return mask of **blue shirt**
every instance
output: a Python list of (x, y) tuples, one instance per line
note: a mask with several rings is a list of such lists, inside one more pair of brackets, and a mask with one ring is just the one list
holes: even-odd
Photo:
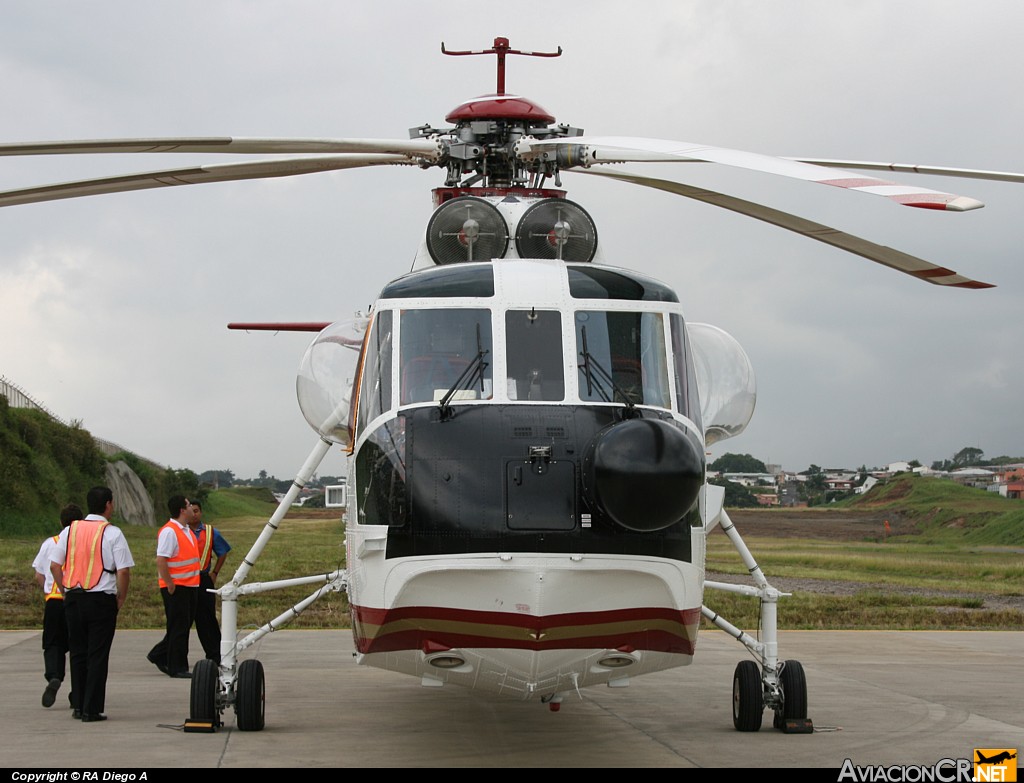
[[(216, 528), (211, 528), (213, 531), (213, 538), (212, 545), (213, 557), (211, 557), (211, 566), (215, 564), (216, 560), (225, 555), (231, 551), (231, 547)], [(193, 530), (197, 535), (207, 528), (206, 524), (200, 523), (198, 527)]]

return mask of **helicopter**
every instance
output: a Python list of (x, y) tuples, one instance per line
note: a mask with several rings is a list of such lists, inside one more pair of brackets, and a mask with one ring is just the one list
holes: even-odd
[[(412, 271), (386, 284), (367, 316), (334, 323), (232, 323), (230, 329), (315, 332), (299, 367), (296, 396), (318, 442), (231, 581), (221, 587), (222, 663), (197, 662), (190, 692), (191, 721), (215, 726), (232, 707), (241, 731), (265, 728), (265, 674), (258, 658), (241, 659), (246, 650), (330, 591), (348, 595), (357, 662), (418, 677), (424, 687), (457, 685), (559, 708), (567, 696), (596, 685), (623, 687), (637, 676), (692, 663), (702, 618), (735, 637), (752, 656), (738, 663), (732, 680), (732, 718), (737, 731), (759, 731), (766, 708), (783, 731), (808, 730), (808, 686), (801, 662), (780, 657), (777, 632), (778, 590), (771, 586), (724, 508), (724, 490), (707, 482), (706, 448), (743, 432), (753, 414), (757, 394), (752, 364), (738, 342), (720, 328), (688, 321), (672, 287), (622, 266), (601, 246), (594, 218), (562, 188), (562, 175), (601, 176), (722, 207), (851, 252), (934, 285), (976, 289), (991, 287), (947, 268), (775, 209), (686, 184), (606, 168), (627, 163), (716, 163), (854, 191), (917, 208), (963, 212), (983, 206), (971, 198), (854, 173), (871, 169), (1024, 182), (1022, 174), (848, 161), (783, 159), (707, 145), (655, 139), (592, 136), (562, 123), (536, 102), (505, 90), (506, 59), (511, 56), (558, 57), (562, 52), (517, 51), (501, 36), (486, 50), (441, 50), (451, 56), (495, 55), (496, 92), (466, 101), (446, 115), (447, 127), (418, 126), (404, 139), (155, 138), (2, 144), (0, 155), (159, 153), (300, 154), (304, 157), (197, 166), (1, 192), (0, 206), (154, 188), (382, 166), (438, 168), (444, 176)], [(345, 569), (264, 583), (246, 580), (291, 505), (330, 449), (344, 447), (349, 462)], [(240, 639), (236, 606), (249, 594), (298, 585), (317, 587), (307, 598)], [(752, 585), (733, 585), (705, 579), (706, 540), (717, 527), (726, 533), (751, 576)], [(760, 633), (755, 639), (705, 603), (705, 590), (737, 592), (760, 601)]]

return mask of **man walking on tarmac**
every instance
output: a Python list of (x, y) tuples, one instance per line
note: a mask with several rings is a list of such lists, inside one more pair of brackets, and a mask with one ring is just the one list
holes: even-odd
[(172, 678), (191, 678), (188, 661), (189, 633), (195, 617), (199, 583), (199, 555), (197, 542), (189, 526), (192, 518), (191, 503), (182, 495), (175, 495), (168, 500), (168, 509), (171, 517), (161, 530), (158, 537), (156, 562), (166, 619), (166, 634), (147, 655), (148, 660)]
[[(56, 694), (65, 678), (66, 670), (66, 655), (68, 651), (68, 632), (63, 596), (58, 582), (54, 580), (51, 570), (52, 553), (59, 541), (59, 534), (43, 541), (33, 565), (37, 583), (43, 590), (45, 597), (45, 606), (43, 620), (42, 645), (45, 671), (44, 676), (48, 683), (41, 700), (42, 707), (52, 707), (56, 699)], [(60, 512), (61, 529), (69, 527), (72, 522), (84, 518), (80, 507), (74, 504), (68, 504)], [(69, 693), (69, 702), (74, 700)]]
[(62, 530), (51, 555), (51, 572), (63, 595), (68, 626), (73, 716), (85, 722), (105, 721), (105, 693), (110, 651), (116, 628), (117, 615), (126, 598), (130, 582), (130, 569), (135, 565), (123, 532), (109, 522), (114, 506), (112, 491), (106, 487), (95, 487), (86, 494), (89, 515)]
[(197, 539), (200, 561), (200, 580), (195, 619), (195, 627), (207, 659), (220, 663), (220, 652), (221, 634), (216, 613), (216, 596), (208, 590), (215, 589), (215, 584), (227, 555), (231, 548), (217, 529), (202, 522), (202, 505), (193, 499), (191, 506), (193, 515), (191, 527)]

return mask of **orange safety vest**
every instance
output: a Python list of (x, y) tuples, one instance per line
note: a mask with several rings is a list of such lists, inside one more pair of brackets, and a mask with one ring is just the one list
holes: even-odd
[(78, 520), (72, 522), (68, 532), (67, 543), (67, 552), (63, 569), (63, 578), (65, 590), (72, 589), (90, 590), (98, 584), (103, 572), (115, 573), (104, 567), (102, 555), (102, 539), (109, 522), (96, 520)]
[[(55, 579), (51, 583), (51, 587), (45, 596), (45, 600), (63, 600), (63, 596)], [(52, 539), (55, 545), (59, 543), (59, 535), (52, 536)]]
[(200, 569), (203, 571), (208, 571), (211, 563), (213, 535), (213, 528), (208, 525), (204, 525), (203, 530), (196, 534), (198, 541), (198, 546), (200, 554)]
[[(199, 586), (199, 556), (198, 547), (195, 537), (188, 528), (182, 530), (177, 523), (170, 521), (161, 530), (170, 527), (176, 535), (178, 543), (178, 553), (173, 559), (169, 558), (167, 563), (172, 581), (176, 586), (195, 587)], [(158, 579), (160, 588), (168, 587), (162, 577)]]

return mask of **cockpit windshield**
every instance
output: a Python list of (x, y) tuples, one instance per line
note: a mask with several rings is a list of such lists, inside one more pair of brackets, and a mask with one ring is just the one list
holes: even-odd
[(565, 397), (564, 364), (562, 348), (561, 315), (557, 310), (510, 310), (506, 312), (507, 388), (509, 400), (550, 401), (562, 401)]
[(665, 328), (662, 313), (591, 311), (575, 312), (575, 324), (579, 395), (581, 400), (671, 407), (666, 357)]
[[(421, 402), (439, 402), (452, 392), (452, 400), (487, 399), (493, 395), (491, 314), (488, 309), (418, 309), (402, 311), (401, 316), (400, 361), (400, 405)], [(461, 388), (456, 388), (464, 374), (473, 378)], [(474, 361), (479, 365), (473, 373), (467, 373)], [(478, 360), (483, 354), (487, 361)]]

